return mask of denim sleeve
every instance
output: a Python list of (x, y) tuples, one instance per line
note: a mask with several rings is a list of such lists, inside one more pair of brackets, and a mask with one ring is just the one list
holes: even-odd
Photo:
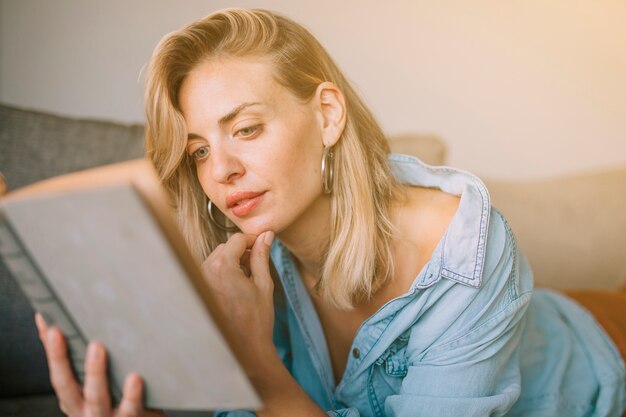
[[(326, 414), (331, 417), (360, 417), (360, 414), (356, 408), (346, 408), (337, 410), (327, 411)], [(253, 417), (257, 415), (250, 411), (245, 411), (237, 410), (239, 411), (221, 412), (215, 413), (215, 417)]]
[(356, 408), (352, 407), (351, 408), (347, 408), (336, 410), (327, 411), (326, 414), (331, 417), (360, 417), (360, 413), (359, 412)]
[[(463, 303), (462, 313), (450, 320), (452, 330), (423, 351), (408, 352), (409, 367), (398, 394), (386, 397), (384, 404), (385, 414), (389, 416), (504, 416), (518, 399), (521, 391), (521, 375), (518, 347), (524, 327), (526, 310), (531, 298), (532, 284), (532, 274), (521, 253), (517, 250), (514, 237), (504, 218), (495, 213), (489, 236), (487, 258), (482, 286), (477, 290), (458, 288), (453, 297), (444, 294), (438, 304), (443, 306), (439, 312), (443, 316), (453, 303)], [(419, 334), (413, 334), (410, 338), (419, 338)], [(469, 294), (464, 298), (457, 295)]]

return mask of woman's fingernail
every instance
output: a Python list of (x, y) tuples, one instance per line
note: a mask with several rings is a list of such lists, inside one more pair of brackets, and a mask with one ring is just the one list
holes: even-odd
[(98, 360), (99, 358), (99, 351), (98, 346), (94, 343), (93, 342), (88, 345), (87, 358), (89, 362), (94, 362)]
[(142, 380), (138, 374), (132, 373), (133, 374), (129, 374), (127, 378), (126, 383), (128, 383), (130, 387), (139, 388), (141, 388), (141, 384)]
[(265, 231), (264, 242), (267, 246), (271, 246), (272, 243), (275, 235), (273, 231), (267, 231), (266, 233)]

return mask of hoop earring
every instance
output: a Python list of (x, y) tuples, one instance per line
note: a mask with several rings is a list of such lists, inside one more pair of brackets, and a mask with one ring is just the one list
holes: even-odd
[(211, 200), (209, 200), (207, 206), (209, 218), (211, 222), (216, 227), (219, 229), (228, 233), (232, 233), (237, 231), (239, 230), (237, 226), (229, 226), (223, 225), (216, 221), (216, 220), (213, 215), (213, 204)]
[(326, 195), (332, 193), (333, 189), (334, 168), (333, 160), (334, 162), (334, 154), (330, 145), (324, 148), (322, 160), (321, 170), (322, 184), (323, 191)]

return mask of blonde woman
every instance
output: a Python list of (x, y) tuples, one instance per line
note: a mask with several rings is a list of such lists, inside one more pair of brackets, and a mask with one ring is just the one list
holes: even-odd
[[(617, 339), (612, 340), (591, 314), (570, 299), (556, 293), (532, 290), (532, 273), (502, 215), (490, 207), (488, 191), (478, 177), (451, 168), (428, 166), (409, 156), (388, 155), (388, 147), (380, 127), (323, 48), (303, 27), (284, 17), (262, 10), (227, 9), (217, 12), (165, 37), (155, 50), (150, 65), (146, 91), (146, 148), (175, 204), (180, 225), (217, 298), (220, 311), (230, 318), (229, 338), (239, 352), (243, 366), (265, 404), (259, 415), (270, 416), (553, 416), (620, 416), (626, 407), (625, 373)], [(63, 408), (70, 416), (149, 415), (141, 406), (141, 378), (129, 375), (121, 405), (112, 411), (107, 388), (105, 351), (101, 345), (91, 343), (84, 389), (71, 375), (61, 333), (38, 322), (49, 360), (51, 378)], [(270, 254), (279, 276), (275, 283), (270, 274)], [(617, 293), (608, 296), (620, 303), (626, 297)]]

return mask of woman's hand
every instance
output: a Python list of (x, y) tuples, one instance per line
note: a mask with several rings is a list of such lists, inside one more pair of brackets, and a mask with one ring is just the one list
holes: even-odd
[(206, 280), (213, 291), (217, 304), (224, 317), (228, 319), (228, 326), (225, 330), (232, 342), (236, 344), (236, 350), (244, 356), (241, 360), (243, 366), (252, 369), (268, 354), (275, 352), (272, 339), (274, 319), (273, 294), (273, 284), (269, 267), (269, 250), (275, 234), (269, 230), (257, 236), (239, 233), (234, 235), (225, 243), (218, 246), (202, 264), (202, 270)]
[(272, 339), (274, 320), (273, 291), (274, 287), (269, 268), (269, 250), (275, 234), (270, 231), (258, 235), (235, 234), (225, 243), (217, 247), (202, 264), (202, 270), (222, 314), (228, 321), (228, 327), (224, 329), (238, 354), (238, 358), (264, 404), (264, 409), (257, 412), (258, 416), (281, 416), (302, 415), (322, 417), (326, 415), (293, 378), (285, 367), (275, 350)]
[(98, 342), (91, 342), (88, 346), (85, 365), (85, 382), (82, 388), (73, 373), (67, 351), (67, 347), (64, 337), (58, 328), (48, 327), (40, 314), (36, 314), (35, 319), (41, 340), (44, 346), (47, 358), (51, 383), (54, 389), (62, 411), (72, 417), (86, 416), (93, 417), (109, 416), (122, 417), (152, 417), (161, 416), (165, 414), (145, 410), (142, 405), (143, 387), (141, 378), (136, 374), (129, 374), (125, 380), (123, 390), (123, 397), (118, 407), (113, 408), (111, 404), (106, 367), (106, 351)]

